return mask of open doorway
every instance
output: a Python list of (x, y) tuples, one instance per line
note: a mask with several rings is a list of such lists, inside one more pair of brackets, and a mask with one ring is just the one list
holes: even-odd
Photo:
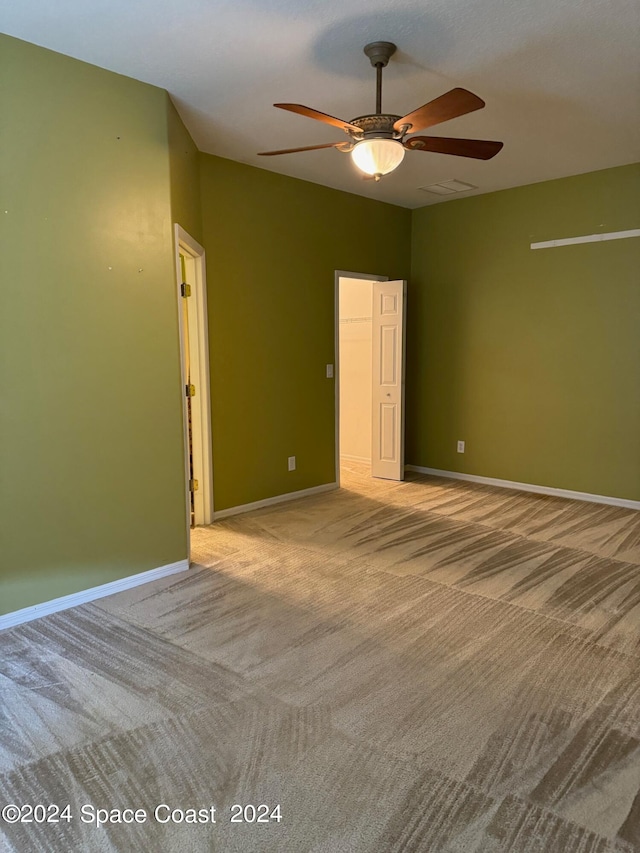
[(211, 524), (213, 517), (213, 492), (208, 332), (205, 257), (204, 249), (176, 223), (175, 229), (176, 267), (178, 290), (178, 304), (183, 400), (185, 467), (185, 492), (188, 529), (197, 525)]
[(387, 277), (339, 271), (336, 275), (336, 332), (336, 481), (340, 484), (340, 466), (353, 465), (372, 476), (400, 480), (404, 478), (404, 362), (406, 281), (389, 281)]

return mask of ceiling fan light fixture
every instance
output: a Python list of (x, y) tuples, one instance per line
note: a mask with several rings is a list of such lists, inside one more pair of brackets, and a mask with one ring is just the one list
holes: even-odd
[(405, 150), (402, 144), (398, 141), (386, 138), (373, 138), (357, 142), (351, 152), (351, 156), (356, 166), (364, 173), (371, 176), (380, 176), (390, 173), (398, 167), (404, 158)]

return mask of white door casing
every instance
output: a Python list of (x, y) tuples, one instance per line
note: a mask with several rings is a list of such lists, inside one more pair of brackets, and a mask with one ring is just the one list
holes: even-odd
[[(194, 497), (195, 525), (211, 524), (214, 516), (211, 428), (211, 405), (210, 400), (206, 273), (204, 248), (176, 223), (174, 227), (177, 287), (182, 387), (183, 392), (186, 386), (185, 367), (185, 354), (186, 337), (183, 320), (181, 288), (182, 276), (180, 254), (184, 255), (187, 275), (192, 287), (192, 294), (189, 298), (189, 332), (188, 339), (191, 368), (191, 382), (196, 386), (196, 396), (192, 398), (192, 444), (195, 479), (200, 483)], [(183, 393), (183, 413), (185, 428), (185, 484), (187, 500), (187, 534), (190, 539), (190, 501), (188, 491), (189, 469), (189, 451), (186, 427), (187, 421), (186, 397)]]
[(406, 311), (406, 280), (373, 282), (373, 312), (372, 333), (373, 337), (372, 418), (372, 476), (386, 479), (403, 480), (404, 476), (405, 321)]
[[(387, 282), (389, 277), (372, 274), (341, 270), (335, 270), (334, 294), (335, 300), (335, 315), (334, 360), (335, 367), (334, 374), (335, 396), (335, 483), (340, 486), (340, 374), (340, 312), (339, 307), (340, 281), (344, 278), (365, 280), (371, 282), (382, 281)], [(367, 376), (363, 377), (363, 381), (371, 381), (367, 371)]]

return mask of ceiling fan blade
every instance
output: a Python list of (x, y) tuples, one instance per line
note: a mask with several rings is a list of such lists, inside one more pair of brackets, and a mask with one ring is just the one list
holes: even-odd
[(394, 124), (394, 129), (399, 132), (403, 125), (411, 125), (410, 132), (415, 132), (485, 107), (485, 102), (474, 94), (462, 88), (455, 88), (399, 119)]
[(263, 152), (258, 152), (259, 156), (269, 156), (294, 153), (305, 151), (329, 148), (336, 147), (340, 147), (346, 143), (338, 142), (336, 143), (329, 143), (317, 145), (287, 149)]
[(502, 148), (504, 143), (496, 141), (420, 136), (407, 138), (403, 146), (409, 150), (422, 150), (432, 152), (466, 157), (483, 160), (492, 159)]
[(345, 121), (326, 114), (300, 104), (277, 103), (273, 106), (311, 118), (315, 119), (344, 130), (349, 130), (361, 132), (360, 128)]

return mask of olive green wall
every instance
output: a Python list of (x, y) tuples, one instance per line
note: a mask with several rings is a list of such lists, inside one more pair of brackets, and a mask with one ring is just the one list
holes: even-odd
[(8, 37), (2, 37), (0, 114), (2, 118), (1, 232), (0, 395), (2, 400), (0, 458), (0, 614), (186, 558), (183, 447), (169, 161), (166, 92)]
[[(410, 255), (410, 211), (201, 153), (201, 184), (208, 285), (215, 510), (335, 481), (335, 381), (325, 378), (325, 364), (334, 362), (334, 273), (337, 269), (407, 278)], [(287, 456), (297, 457), (297, 471), (287, 472)]]
[(198, 150), (168, 94), (166, 94), (167, 105), (170, 178), (170, 190), (172, 221), (179, 224), (193, 238), (201, 244), (203, 240), (200, 197), (199, 158)]
[[(531, 242), (640, 227), (640, 166), (633, 165), (447, 202), (412, 212), (412, 264), (409, 294), (407, 404), (407, 460), (417, 465), (636, 500), (640, 497), (640, 238), (531, 250)], [(466, 440), (466, 454), (456, 454), (456, 440)]]

